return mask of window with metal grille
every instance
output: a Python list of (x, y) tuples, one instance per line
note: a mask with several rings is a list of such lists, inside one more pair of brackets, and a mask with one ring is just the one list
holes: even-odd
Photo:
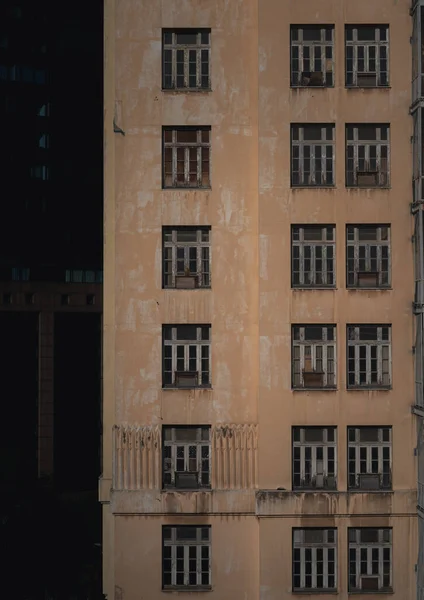
[(346, 58), (346, 87), (385, 87), (389, 85), (389, 27), (384, 25), (348, 25), (345, 30)]
[(390, 183), (390, 175), (389, 160), (390, 156), (389, 133), (389, 125), (351, 124), (346, 126), (346, 187), (362, 187), (366, 188), (383, 187), (388, 187)]
[(337, 473), (337, 450), (336, 427), (292, 427), (293, 445), (293, 489), (318, 489), (335, 490), (337, 487), (336, 477)]
[(392, 453), (391, 427), (348, 427), (348, 488), (353, 489), (366, 491), (391, 489), (392, 484), (391, 469), (392, 462), (391, 451)]
[(163, 387), (187, 388), (210, 387), (211, 382), (210, 375), (210, 325), (164, 325), (163, 330)]
[(292, 187), (309, 187), (330, 186), (334, 186), (335, 142), (335, 129), (333, 124), (291, 124), (291, 183)]
[(293, 591), (319, 590), (320, 591), (335, 591), (337, 588), (337, 529), (317, 529), (309, 528), (307, 529), (293, 529)]
[(305, 26), (293, 25), (291, 28), (291, 87), (330, 87), (334, 85), (333, 73), (334, 67), (334, 26)]
[(357, 529), (349, 528), (348, 532), (349, 546), (349, 592), (392, 592), (392, 528), (359, 528)]
[(163, 542), (163, 589), (176, 588), (194, 589), (211, 588), (211, 526), (201, 526), (163, 526), (162, 530)]
[(163, 127), (163, 150), (164, 154), (163, 167), (163, 182), (164, 188), (210, 188), (210, 143), (211, 127), (183, 127), (179, 128)]
[(332, 325), (323, 326), (319, 325), (294, 325), (292, 328), (292, 387), (295, 389), (310, 388), (308, 389), (332, 388), (336, 388), (336, 327)]
[(346, 228), (347, 260), (347, 287), (360, 288), (381, 288), (390, 286), (390, 225), (348, 225)]
[(316, 226), (314, 225), (294, 225), (291, 230), (292, 236), (292, 287), (332, 287), (336, 284), (335, 261), (335, 227), (331, 225)]
[(212, 32), (208, 29), (178, 29), (176, 30), (164, 30), (162, 35), (163, 49), (163, 89), (168, 90), (197, 91), (210, 89), (210, 54), (211, 50), (210, 41)]
[(211, 286), (210, 271), (211, 254), (210, 250), (211, 236), (211, 227), (163, 227), (163, 284), (165, 288), (187, 289), (206, 288)]
[(210, 487), (210, 426), (178, 426), (174, 427), (168, 426), (163, 428), (163, 488), (192, 489)]
[(389, 388), (391, 384), (391, 325), (376, 325), (347, 325), (348, 363), (348, 388), (359, 388), (363, 387), (376, 388)]

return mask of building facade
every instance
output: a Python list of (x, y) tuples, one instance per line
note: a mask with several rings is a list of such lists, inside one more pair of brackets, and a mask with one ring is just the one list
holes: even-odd
[(313, 593), (346, 599), (350, 594), (415, 599), (423, 561), (418, 557), (417, 476), (419, 470), (422, 409), (422, 372), (421, 275), (423, 267), (421, 206), (422, 144), (420, 90), (411, 93), (411, 70), (421, 82), (421, 5), (413, 11), (410, 1), (274, 0), (160, 2), (107, 0), (105, 7), (105, 221), (103, 473), (100, 482), (104, 538), (104, 593), (115, 600), (158, 599), (171, 590), (184, 599), (208, 591), (219, 599), (272, 600)]

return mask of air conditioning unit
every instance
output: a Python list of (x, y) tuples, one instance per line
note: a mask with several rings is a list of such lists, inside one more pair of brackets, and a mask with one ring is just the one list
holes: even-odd
[(377, 73), (373, 72), (358, 72), (357, 75), (357, 86), (360, 87), (376, 87), (377, 85)]
[(373, 272), (369, 271), (365, 272), (361, 271), (357, 273), (358, 277), (358, 287), (377, 287), (379, 282), (378, 279), (378, 272)]
[(323, 387), (324, 383), (324, 373), (317, 371), (309, 371), (303, 370), (303, 381), (304, 387), (319, 388)]
[(312, 478), (312, 487), (319, 489), (322, 489), (324, 486), (324, 475), (321, 473), (317, 474)]
[(330, 490), (336, 490), (337, 488), (337, 482), (335, 477), (333, 476), (328, 476), (324, 478), (324, 488)]
[(376, 576), (361, 576), (360, 583), (361, 587), (360, 589), (364, 591), (378, 591), (379, 589), (379, 578)]
[(364, 490), (376, 490), (380, 489), (380, 474), (360, 474), (358, 480), (359, 478), (359, 489)]
[(177, 275), (176, 278), (176, 288), (179, 289), (195, 289), (197, 286), (197, 277), (193, 275), (183, 275), (181, 276)]
[(178, 489), (196, 489), (199, 487), (198, 482), (198, 472), (187, 472), (189, 471), (179, 472), (177, 471), (174, 473), (175, 477), (175, 487)]
[(175, 371), (175, 387), (187, 388), (198, 387), (198, 371)]
[(368, 170), (364, 171), (357, 171), (357, 185), (360, 187), (374, 187), (378, 186), (378, 177), (379, 173), (376, 169), (375, 171)]

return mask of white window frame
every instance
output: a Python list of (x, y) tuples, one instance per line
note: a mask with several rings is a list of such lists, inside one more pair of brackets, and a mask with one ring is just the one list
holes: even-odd
[[(163, 328), (163, 340), (164, 362), (163, 368), (164, 380), (163, 387), (183, 388), (186, 386), (177, 386), (176, 377), (176, 373), (184, 372), (193, 373), (190, 369), (190, 361), (195, 359), (197, 376), (198, 380), (197, 385), (188, 387), (211, 387), (211, 328), (209, 324), (193, 325), (165, 325)], [(179, 340), (177, 337), (177, 330), (184, 327), (196, 327), (196, 339), (183, 339)], [(165, 361), (171, 359), (172, 383), (165, 383), (165, 374), (168, 370), (165, 371)], [(195, 347), (197, 357), (190, 359), (190, 347)], [(202, 371), (202, 360), (207, 360), (210, 369)], [(177, 358), (178, 350), (181, 345), (184, 349), (184, 357)], [(202, 339), (202, 331), (206, 328), (208, 331), (209, 340)], [(177, 369), (179, 360), (184, 360), (184, 370)], [(166, 329), (171, 328), (171, 339), (166, 339)], [(207, 348), (207, 357), (202, 356), (202, 348)], [(207, 381), (203, 381), (202, 372), (207, 373)], [(167, 356), (168, 351), (171, 356)], [(170, 351), (166, 350), (170, 347)]]
[[(337, 427), (292, 427), (293, 441), (293, 489), (328, 489), (335, 490), (337, 486)], [(307, 431), (313, 429), (322, 431), (322, 441), (312, 441), (306, 440), (307, 435)], [(300, 485), (295, 485), (295, 461), (300, 460)], [(329, 460), (328, 451), (330, 447), (333, 451), (334, 461), (334, 472), (329, 473)], [(318, 448), (322, 450), (323, 457), (322, 460), (317, 459), (317, 454)], [(323, 476), (323, 483), (321, 486), (317, 482), (317, 476)], [(329, 482), (330, 477), (334, 479), (334, 485), (330, 487)], [(333, 440), (329, 440), (329, 429), (333, 434)], [(311, 455), (310, 459), (306, 458), (308, 448)], [(309, 462), (310, 470), (309, 475), (307, 472), (307, 462)], [(298, 450), (299, 456), (298, 460), (296, 456)], [(298, 440), (294, 439), (297, 437), (301, 438)]]
[[(302, 591), (315, 590), (324, 591), (329, 590), (333, 591), (337, 590), (337, 529), (333, 528), (324, 529), (312, 528), (306, 528), (302, 529), (296, 528), (293, 531), (293, 591)], [(323, 586), (318, 587), (317, 582), (317, 550), (322, 550), (323, 554)], [(296, 550), (298, 550), (300, 555), (300, 586), (295, 586), (295, 564)], [(322, 542), (311, 542), (305, 541), (306, 534), (313, 531), (322, 532)], [(311, 586), (306, 586), (307, 581), (306, 566), (306, 551), (310, 551), (311, 557)], [(334, 550), (334, 574), (329, 574), (329, 550)], [(329, 577), (334, 577), (334, 586), (329, 587), (328, 583)], [(334, 541), (328, 541), (330, 531)]]
[[(390, 187), (390, 126), (387, 124), (375, 124), (366, 123), (362, 124), (346, 124), (346, 187), (373, 188), (386, 187)], [(375, 130), (375, 139), (359, 139), (359, 129), (362, 127), (373, 127)], [(374, 175), (376, 183), (370, 183), (362, 184), (358, 179), (359, 173)], [(375, 149), (375, 157), (371, 156), (371, 148)], [(352, 133), (349, 139), (349, 129), (352, 129)], [(382, 135), (384, 129), (387, 135)], [(360, 159), (360, 154), (364, 155)]]
[[(314, 389), (314, 386), (310, 387), (305, 385), (304, 373), (309, 373), (313, 372), (322, 373), (322, 378), (323, 384), (315, 389), (335, 388), (337, 384), (337, 361), (336, 338), (336, 325), (321, 325), (311, 324), (309, 325), (292, 325), (292, 385), (293, 389)], [(306, 330), (310, 327), (322, 329), (322, 339), (319, 340), (307, 338), (308, 334)], [(333, 339), (328, 339), (328, 331), (330, 328), (333, 333)], [(333, 364), (333, 372), (329, 372), (329, 363), (331, 360)], [(318, 369), (317, 364), (320, 360), (322, 364), (322, 370)], [(321, 354), (319, 358), (318, 348)]]
[[(211, 453), (210, 426), (185, 426), (183, 427), (163, 426), (163, 488), (176, 488), (175, 476), (175, 472), (190, 473), (196, 472), (198, 476), (198, 488), (209, 488), (211, 483)], [(192, 439), (179, 440), (178, 431), (189, 430), (192, 435)], [(178, 461), (183, 458), (184, 466), (183, 470), (177, 469)], [(208, 480), (206, 483), (202, 481), (203, 472), (208, 474)], [(193, 447), (197, 456), (191, 458), (190, 454)], [(170, 482), (165, 481), (167, 474), (170, 474)], [(203, 456), (205, 448), (207, 451), (207, 456)], [(177, 455), (183, 450), (183, 457)], [(194, 461), (196, 469), (191, 469)], [(202, 468), (207, 464), (207, 469)]]
[[(389, 287), (391, 283), (391, 229), (390, 225), (346, 225), (346, 232), (347, 288), (364, 288), (368, 287), (379, 288)], [(359, 273), (376, 273), (378, 281), (376, 285), (366, 286), (359, 285)], [(360, 239), (360, 232), (367, 229), (375, 229), (376, 233), (375, 240), (369, 239)], [(387, 271), (383, 269), (383, 261), (387, 259)], [(365, 260), (365, 270), (360, 270), (360, 264)], [(372, 248), (375, 248), (376, 256), (372, 258), (371, 253)], [(383, 248), (385, 248), (387, 253), (387, 258), (383, 257)], [(349, 269), (353, 260), (353, 270)], [(360, 257), (361, 252), (366, 256)], [(353, 258), (349, 255), (353, 252)], [(349, 281), (353, 278), (353, 282)]]
[[(322, 26), (292, 25), (291, 30), (291, 87), (334, 87), (334, 26)], [(315, 29), (320, 31), (320, 41), (304, 40), (304, 29)], [(315, 83), (313, 78), (308, 78), (303, 74), (308, 72), (322, 74), (322, 82)], [(317, 59), (321, 64), (321, 69), (319, 72), (315, 68)], [(304, 68), (308, 61), (310, 61), (310, 66), (315, 67), (308, 70)], [(331, 40), (327, 40), (326, 37), (327, 30), (331, 32)], [(294, 70), (294, 61), (298, 61), (298, 70)], [(332, 57), (327, 57), (328, 52)], [(309, 58), (304, 55), (309, 53)], [(297, 37), (293, 34), (297, 31)]]
[[(306, 225), (292, 225), (291, 237), (292, 243), (292, 288), (313, 287), (334, 287), (336, 282), (336, 263), (335, 240), (335, 226), (329, 225), (320, 226)], [(305, 239), (305, 233), (309, 230), (320, 231), (320, 239)], [(298, 273), (299, 283), (294, 283), (294, 273)], [(310, 270), (306, 269), (305, 264), (309, 259), (310, 263)], [(327, 268), (330, 260), (332, 264), (332, 271)], [(321, 270), (317, 270), (317, 264), (321, 261)], [(317, 249), (320, 248), (321, 257), (317, 256)], [(295, 270), (296, 262), (294, 261), (298, 261), (298, 271)], [(317, 281), (319, 276), (322, 281)], [(305, 255), (309, 253), (309, 258)]]
[[(163, 187), (166, 189), (179, 188), (210, 188), (211, 174), (211, 128), (209, 127), (163, 127)], [(178, 133), (196, 132), (196, 142), (178, 141)], [(184, 168), (184, 173), (178, 172), (178, 164), (183, 162)], [(190, 163), (195, 163), (196, 167), (196, 171), (190, 171)], [(203, 168), (207, 163), (207, 170)], [(183, 176), (183, 180), (181, 181), (179, 176)], [(193, 152), (196, 158), (193, 161)], [(166, 138), (172, 137), (170, 141)], [(207, 141), (203, 140), (207, 137)]]
[[(378, 577), (379, 585), (377, 592), (385, 591), (389, 592), (392, 591), (392, 574), (393, 566), (392, 543), (392, 528), (348, 528), (349, 550), (349, 592), (359, 592), (362, 590), (361, 581), (362, 577)], [(361, 532), (365, 529), (377, 529), (378, 533), (378, 542), (361, 542)], [(390, 562), (389, 585), (384, 586), (384, 549), (390, 549)], [(373, 573), (372, 550), (378, 550), (378, 573)], [(355, 561), (356, 573), (351, 573), (351, 552), (355, 552)], [(367, 573), (361, 573), (361, 562), (365, 562)], [(362, 550), (366, 550), (366, 562), (361, 560)], [(355, 584), (351, 585), (354, 578)], [(372, 590), (366, 590), (368, 593)]]
[[(390, 83), (389, 26), (383, 25), (360, 25), (354, 26), (350, 25), (346, 25), (345, 30), (346, 74), (346, 87), (388, 87)], [(375, 74), (376, 78), (376, 85), (368, 86), (362, 86), (358, 82), (358, 76), (363, 74)], [(374, 29), (374, 40), (358, 40), (358, 28), (366, 28), (370, 30)], [(359, 56), (360, 48), (364, 55), (364, 70), (359, 72)], [(386, 40), (380, 40), (380, 29), (386, 29)], [(387, 71), (381, 71), (381, 60), (386, 60), (387, 64)], [(370, 69), (370, 62), (375, 59), (375, 70)], [(348, 71), (348, 61), (352, 59), (352, 71)], [(386, 73), (387, 78), (387, 82), (382, 82), (382, 73)], [(348, 31), (352, 32), (352, 40), (348, 40)], [(374, 48), (375, 58), (371, 57), (371, 48)], [(383, 48), (386, 58), (381, 57)], [(352, 82), (350, 82), (348, 73), (351, 73)], [(348, 54), (352, 54), (351, 58)]]
[[(391, 343), (391, 325), (363, 324), (358, 325), (347, 325), (348, 365), (348, 373), (347, 388), (381, 388), (386, 389), (391, 387), (392, 374)], [(375, 328), (375, 339), (361, 339), (361, 329), (366, 327)], [(361, 352), (360, 348), (365, 348), (365, 357), (366, 363), (365, 378), (365, 382), (361, 382), (361, 362), (360, 356)], [(372, 360), (377, 360), (377, 382), (373, 382)], [(372, 351), (373, 347), (377, 350), (375, 358), (372, 358)], [(387, 330), (387, 339), (383, 339), (383, 330)], [(354, 383), (349, 383), (351, 374), (354, 374)], [(353, 355), (351, 359), (351, 352), (350, 348), (354, 348)], [(354, 363), (354, 369), (351, 368)]]
[[(209, 589), (211, 586), (211, 527), (203, 525), (185, 525), (177, 526), (163, 526), (163, 589), (170, 589), (174, 588), (181, 589)], [(190, 584), (189, 577), (190, 573), (189, 568), (189, 560), (190, 550), (193, 546), (196, 550), (196, 584)], [(182, 537), (177, 537), (178, 531), (183, 528), (196, 528), (196, 539), (185, 539)], [(177, 584), (177, 576), (178, 560), (183, 560), (183, 570), (184, 584)], [(202, 559), (202, 549), (208, 547), (208, 559)], [(165, 573), (171, 573), (171, 584), (165, 584)], [(202, 583), (202, 573), (208, 573), (208, 584)], [(202, 570), (202, 561), (208, 560), (208, 571)], [(179, 552), (178, 548), (182, 549), (183, 559), (177, 558)], [(167, 565), (171, 560), (171, 571), (165, 570)], [(166, 538), (166, 530), (170, 530), (170, 538)], [(206, 530), (208, 533), (207, 539), (202, 539), (206, 534)], [(170, 552), (165, 549), (170, 547)], [(167, 553), (171, 555), (169, 559)]]
[[(162, 34), (163, 54), (162, 53), (163, 69), (162, 84), (164, 90), (199, 91), (209, 91), (211, 88), (210, 69), (211, 63), (211, 29), (193, 29), (183, 30), (177, 29), (175, 30), (164, 30)], [(178, 35), (183, 35), (186, 34), (196, 35), (196, 44), (186, 44), (178, 43)], [(195, 69), (196, 85), (190, 85), (190, 65), (194, 63), (190, 60), (195, 55)], [(177, 65), (182, 64), (177, 59), (180, 55), (183, 52), (183, 81), (181, 86), (181, 83)], [(206, 35), (208, 39), (206, 43), (204, 39)], [(170, 35), (172, 41), (167, 41)], [(166, 65), (171, 65), (170, 70)], [(168, 69), (172, 73), (166, 73)], [(203, 67), (207, 63), (207, 68)]]
[[(196, 287), (201, 288), (207, 288), (211, 287), (211, 227), (165, 227), (163, 230), (163, 278), (164, 288), (171, 289), (177, 288), (177, 277), (195, 277)], [(195, 241), (187, 241), (179, 239), (178, 233), (188, 232), (195, 233), (196, 237)], [(196, 271), (190, 271), (190, 251), (194, 247), (196, 251)], [(184, 255), (184, 271), (178, 271), (178, 264), (181, 260), (177, 258), (179, 249), (183, 249)], [(167, 282), (171, 280), (170, 284)]]
[[(360, 477), (362, 474), (369, 475), (378, 475), (380, 480), (379, 490), (387, 490), (392, 488), (392, 428), (388, 426), (383, 427), (348, 427), (348, 489), (363, 491), (370, 491), (360, 487)], [(389, 485), (383, 485), (383, 465), (384, 461), (383, 457), (384, 449), (389, 449)], [(361, 431), (365, 429), (378, 429), (378, 440), (372, 441), (361, 440)], [(351, 476), (350, 463), (352, 462), (351, 455), (351, 449), (353, 449), (355, 454), (355, 484), (353, 487), (350, 480)], [(378, 472), (372, 470), (372, 453), (373, 449), (377, 449), (378, 457)], [(366, 449), (366, 470), (361, 473), (361, 449)], [(388, 431), (389, 440), (384, 440), (384, 431)], [(353, 431), (355, 440), (351, 440)]]
[[(311, 123), (307, 124), (291, 123), (291, 186), (295, 188), (298, 187), (333, 187), (335, 184), (335, 127), (333, 123), (322, 124), (318, 124)], [(307, 131), (317, 128), (321, 128), (321, 138), (318, 140), (308, 139)], [(331, 160), (331, 181), (327, 181), (327, 160)], [(331, 128), (331, 140), (327, 139), (327, 128)], [(321, 155), (318, 159), (317, 147), (320, 148)], [(327, 157), (327, 149), (330, 149), (331, 157)], [(320, 163), (319, 169), (316, 168), (316, 160)], [(305, 169), (308, 162), (310, 169)], [(307, 148), (309, 156), (305, 156)], [(319, 181), (318, 173), (320, 175), (321, 181)], [(298, 176), (298, 182), (294, 181)], [(294, 168), (298, 165), (298, 169)], [(295, 173), (299, 174), (295, 177)]]

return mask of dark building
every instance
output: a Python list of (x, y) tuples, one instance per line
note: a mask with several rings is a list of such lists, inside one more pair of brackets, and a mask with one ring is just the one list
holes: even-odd
[[(75, 2), (65, 8), (51, 0), (4, 0), (0, 5), (0, 126), (2, 145), (0, 206), (0, 350), (3, 435), (0, 442), (0, 528), (9, 545), (10, 573), (15, 562), (24, 560), (27, 553), (32, 577), (6, 582), (6, 588), (17, 599), (72, 597), (96, 598), (100, 548), (100, 511), (97, 505), (97, 482), (100, 471), (101, 401), (102, 243), (102, 86), (103, 6), (100, 0), (88, 3)], [(22, 554), (22, 530), (27, 541)]]

